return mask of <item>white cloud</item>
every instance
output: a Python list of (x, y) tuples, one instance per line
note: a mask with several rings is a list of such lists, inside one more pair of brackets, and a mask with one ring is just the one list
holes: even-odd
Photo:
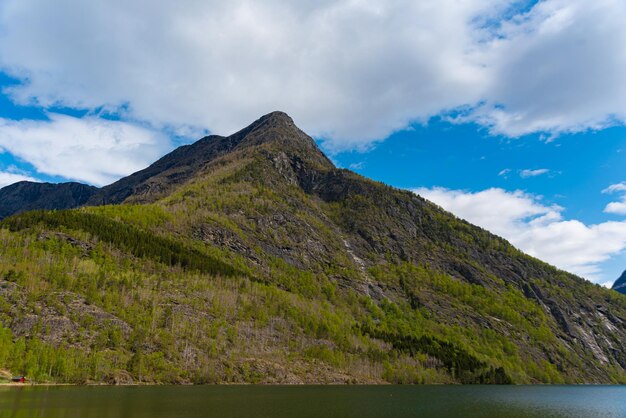
[(351, 163), (349, 166), (350, 169), (353, 170), (360, 170), (364, 168), (365, 164), (362, 160), (361, 162)]
[[(50, 121), (37, 121), (27, 120), (19, 121), (0, 119), (0, 148), (32, 164), (38, 172), (50, 175), (57, 175), (70, 179), (88, 182), (97, 185), (107, 184), (118, 178), (143, 168), (163, 154), (170, 146), (167, 138), (163, 135), (129, 123), (106, 120), (94, 117), (76, 118), (58, 114), (49, 114)], [(15, 173), (10, 173), (17, 180), (21, 175)]]
[(604, 210), (605, 213), (610, 213), (620, 215), (626, 215), (626, 182), (623, 182), (611, 185), (601, 192), (607, 194), (618, 193), (622, 193), (621, 201), (612, 202), (608, 203)]
[(600, 0), (592, 2), (584, 0), (548, 0), (540, 2), (528, 13), (503, 24), (499, 33), (500, 37), (489, 44), (485, 51), (484, 62), (493, 74), (485, 90), (483, 106), (471, 112), (470, 118), (491, 127), (492, 132), (515, 136), (536, 132), (545, 132), (555, 135), (565, 132), (577, 132), (589, 129), (598, 129), (626, 122), (626, 51), (622, 48), (626, 35), (626, 3), (621, 0)]
[(501, 170), (498, 174), (498, 176), (502, 176), (506, 178), (507, 176), (511, 171), (511, 169), (507, 169), (509, 168)]
[(29, 82), (12, 90), (13, 97), (21, 102), (35, 102), (45, 106), (57, 103), (72, 107), (127, 106), (128, 115), (156, 124), (204, 126), (218, 133), (230, 133), (267, 112), (278, 109), (288, 111), (303, 128), (312, 133), (341, 139), (344, 146), (358, 146), (406, 126), (411, 119), (428, 117), (453, 104), (477, 101), (481, 82), (480, 65), (471, 61), (465, 52), (473, 47), (472, 19), (508, 3), (497, 0), (419, 2), (395, 1), (239, 1), (233, 2), (188, 0), (179, 2), (136, 0), (57, 1), (53, 4), (44, 0), (4, 0), (0, 8), (0, 65)]
[(608, 194), (612, 193), (621, 192), (626, 192), (626, 182), (622, 182), (615, 184), (611, 185), (602, 191), (602, 193)]
[(626, 121), (626, 53), (623, 46), (626, 35), (626, 4), (621, 0), (543, 0), (526, 13), (502, 20), (513, 5), (527, 3), (519, 0), (410, 0), (235, 1), (95, 0), (84, 2), (73, 0), (3, 0), (0, 4), (0, 66), (26, 82), (10, 91), (14, 98), (23, 103), (34, 102), (44, 106), (60, 104), (72, 107), (120, 109), (124, 116), (162, 126), (207, 128), (218, 133), (229, 133), (273, 109), (286, 110), (308, 133), (329, 138), (329, 149), (361, 148), (415, 122), (460, 107), (468, 109), (460, 120), (478, 121), (495, 132), (514, 136), (540, 131), (554, 134), (600, 127)]
[(609, 213), (621, 215), (626, 215), (626, 198), (623, 198), (623, 200), (618, 202), (611, 202), (605, 207), (604, 212)]
[(11, 184), (21, 181), (39, 181), (34, 178), (27, 175), (19, 174), (11, 172), (4, 171), (0, 171), (0, 189)]
[(535, 177), (538, 176), (549, 173), (551, 171), (548, 169), (535, 169), (533, 170), (529, 169), (525, 169), (520, 171), (520, 177), (525, 178)]
[(561, 268), (595, 281), (602, 279), (600, 264), (626, 249), (626, 222), (607, 222), (591, 225), (587, 225), (577, 220), (567, 220), (562, 217), (563, 208), (555, 205), (550, 206), (543, 204), (537, 196), (519, 191), (510, 192), (497, 188), (493, 188), (478, 192), (470, 192), (440, 188), (421, 188), (414, 191), (460, 217), (507, 239), (514, 245), (529, 254)]

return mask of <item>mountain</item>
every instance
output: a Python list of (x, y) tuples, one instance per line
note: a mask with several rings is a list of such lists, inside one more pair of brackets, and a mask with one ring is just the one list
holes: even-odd
[(506, 241), (460, 219), (415, 194), (378, 183), (347, 170), (336, 168), (288, 115), (275, 111), (229, 137), (210, 136), (170, 153), (146, 169), (94, 192), (83, 206), (74, 210), (24, 212), (0, 222), (0, 240), (5, 248), (0, 263), (0, 348), (0, 367), (43, 380), (81, 382), (123, 382), (384, 383), (626, 383), (626, 297), (559, 270), (517, 250)]
[[(68, 209), (87, 205), (91, 206), (121, 203), (125, 201), (136, 203), (152, 202), (166, 195), (175, 188), (191, 179), (209, 162), (232, 151), (267, 141), (281, 142), (279, 138), (272, 135), (280, 135), (280, 129), (292, 129), (295, 136), (299, 137), (298, 143), (302, 148), (297, 151), (304, 155), (315, 155), (319, 164), (333, 167), (332, 163), (319, 150), (313, 141), (295, 126), (288, 115), (282, 112), (274, 112), (263, 117), (248, 127), (228, 137), (214, 135), (208, 136), (190, 145), (181, 146), (145, 169), (135, 173), (101, 189), (77, 183), (69, 183), (53, 184), (49, 183), (19, 182), (0, 189), (0, 219), (23, 211), (39, 209)], [(266, 132), (268, 126), (274, 126), (279, 128), (268, 137), (259, 137), (259, 132)], [(279, 127), (283, 122), (288, 122), (285, 126)], [(287, 134), (285, 138), (293, 139)], [(286, 146), (293, 146), (295, 142)]]
[(65, 209), (74, 208), (85, 204), (89, 199), (98, 189), (95, 187), (73, 182), (57, 184), (45, 183), (38, 183), (26, 181), (21, 181), (0, 189), (0, 219), (19, 212), (37, 209)]
[(620, 277), (615, 281), (612, 287), (612, 289), (618, 291), (618, 292), (626, 294), (626, 271), (624, 271)]
[(205, 137), (193, 144), (180, 147), (145, 169), (131, 175), (103, 188), (89, 200), (88, 204), (92, 205), (121, 203), (125, 201), (136, 203), (152, 202), (161, 197), (165, 196), (178, 186), (188, 181), (199, 173), (209, 162), (227, 154), (249, 146), (260, 145), (264, 142), (271, 141), (280, 144), (281, 140), (288, 142), (281, 145), (289, 147), (296, 146), (300, 147), (297, 151), (304, 155), (315, 155), (323, 164), (332, 165), (317, 148), (314, 142), (296, 127), (288, 116), (281, 112), (275, 112), (261, 118), (248, 127), (228, 137), (214, 135)]

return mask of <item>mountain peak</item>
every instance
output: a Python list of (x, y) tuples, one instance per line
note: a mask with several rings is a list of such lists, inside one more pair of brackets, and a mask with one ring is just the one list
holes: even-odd
[(192, 144), (182, 146), (157, 161), (145, 169), (131, 175), (103, 188), (89, 200), (88, 205), (110, 204), (121, 203), (133, 194), (136, 201), (149, 201), (167, 193), (175, 187), (187, 181), (201, 171), (209, 163), (228, 154), (240, 151), (247, 152), (261, 152), (283, 161), (306, 163), (307, 166), (330, 171), (335, 167), (317, 146), (314, 140), (296, 126), (292, 118), (284, 112), (274, 111), (261, 117), (245, 128), (229, 136), (210, 135)]
[(287, 113), (280, 111), (274, 111), (260, 117), (260, 118), (256, 120), (246, 127), (235, 133), (230, 136), (235, 138), (242, 139), (247, 135), (259, 129), (275, 128), (279, 127), (283, 129), (300, 131), (298, 127), (295, 124), (293, 120)]
[(267, 122), (270, 121), (289, 124), (295, 126), (293, 119), (286, 113), (282, 111), (273, 111), (259, 118), (259, 121)]
[(236, 144), (232, 149), (249, 147), (262, 146), (285, 154), (291, 157), (297, 156), (300, 160), (307, 161), (318, 167), (326, 169), (333, 169), (334, 165), (319, 148), (313, 139), (299, 128), (287, 113), (280, 111), (274, 111), (263, 116), (242, 130), (230, 136), (231, 143)]

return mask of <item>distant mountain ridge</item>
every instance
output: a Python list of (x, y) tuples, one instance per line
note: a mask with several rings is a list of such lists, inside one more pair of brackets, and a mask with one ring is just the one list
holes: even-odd
[(396, 189), (335, 166), (285, 112), (272, 112), (231, 136), (210, 136), (173, 151), (145, 169), (71, 202), (80, 209), (20, 213), (0, 221), (0, 238), (6, 248), (0, 263), (0, 344), (12, 345), (8, 370), (32, 368), (32, 374), (58, 381), (156, 382), (377, 383), (626, 383), (626, 298), (522, 253), (503, 239), (458, 218), (410, 191)]
[(4, 218), (13, 214), (29, 210), (44, 209), (68, 209), (84, 205), (99, 190), (95, 187), (73, 182), (56, 184), (48, 183), (39, 183), (26, 181), (22, 181), (10, 185), (0, 189), (0, 219)]
[(624, 271), (620, 277), (615, 281), (612, 287), (612, 289), (624, 294), (626, 294), (626, 271)]

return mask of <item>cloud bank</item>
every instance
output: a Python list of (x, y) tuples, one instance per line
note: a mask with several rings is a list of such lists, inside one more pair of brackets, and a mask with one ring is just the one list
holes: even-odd
[(72, 0), (3, 0), (0, 4), (0, 67), (24, 82), (8, 91), (15, 101), (48, 107), (54, 105), (91, 109), (102, 108), (118, 112), (126, 119), (140, 121), (156, 127), (206, 129), (227, 135), (265, 113), (278, 109), (286, 111), (308, 132), (327, 139), (328, 150), (363, 148), (414, 122), (424, 122), (434, 115), (450, 113), (457, 122), (476, 122), (496, 133), (514, 137), (539, 131), (552, 135), (600, 128), (626, 122), (626, 3), (621, 0), (544, 0), (529, 8), (527, 0), (408, 0), (236, 1), (94, 0), (87, 2)]
[(477, 192), (471, 192), (441, 188), (420, 188), (413, 191), (418, 194), (460, 217), (472, 223), (482, 227), (510, 241), (514, 246), (531, 255), (548, 262), (558, 267), (594, 281), (599, 280), (600, 264), (626, 249), (626, 221), (618, 222), (605, 222), (593, 225), (587, 225), (580, 221), (562, 219), (563, 208), (555, 205), (551, 206), (544, 205), (537, 196), (519, 191), (510, 192), (497, 188), (493, 188)]
[[(15, 156), (32, 164), (39, 173), (50, 175), (59, 175), (69, 179), (86, 182), (99, 186), (107, 184), (123, 176), (144, 168), (162, 155), (170, 146), (168, 138), (164, 135), (142, 127), (123, 122), (106, 120), (95, 117), (78, 118), (57, 114), (49, 114), (49, 121), (19, 121), (0, 119), (0, 150), (8, 151)], [(12, 182), (27, 179), (21, 174), (5, 173), (0, 176), (0, 185), (3, 181)]]

